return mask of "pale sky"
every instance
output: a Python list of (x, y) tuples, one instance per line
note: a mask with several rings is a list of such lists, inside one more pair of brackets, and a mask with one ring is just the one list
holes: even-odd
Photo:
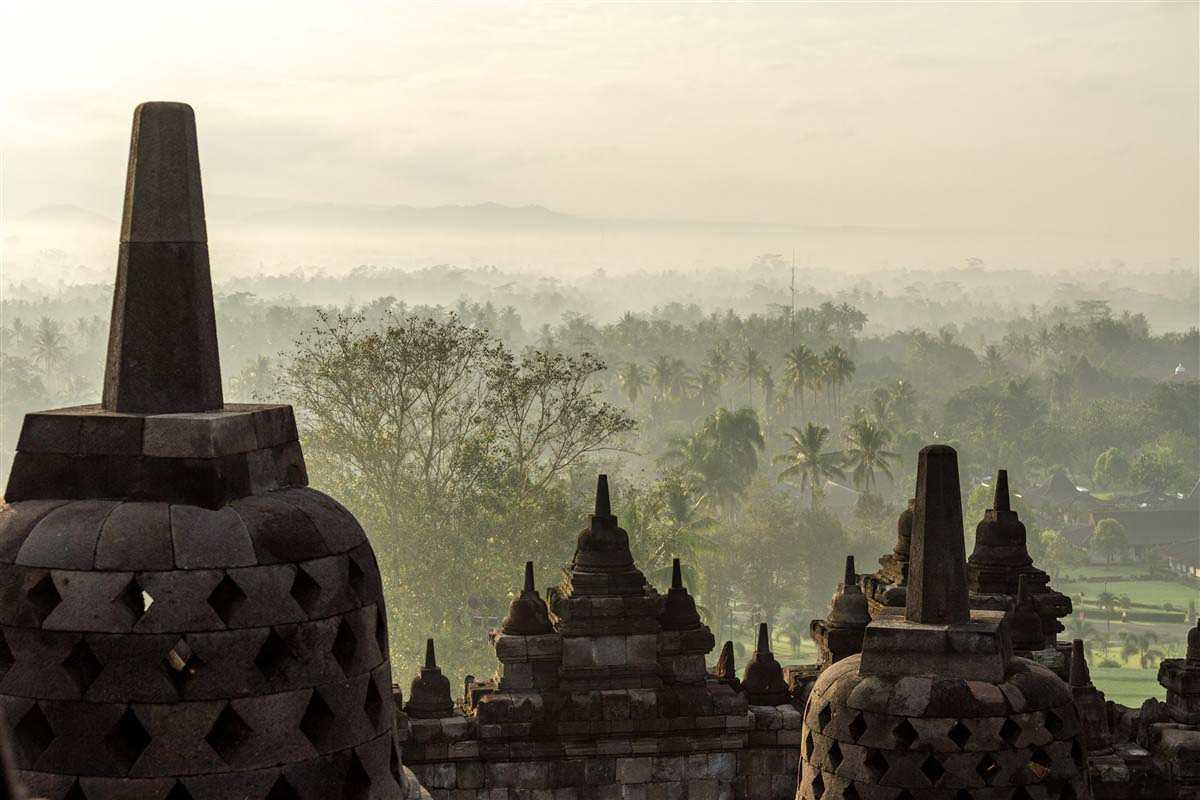
[(196, 108), (210, 219), (296, 203), (541, 205), (588, 216), (1080, 234), (1121, 232), (1170, 240), (1185, 251), (1197, 240), (1198, 201), (1198, 3), (944, 4), (472, 4), (241, 2), (174, 3), (9, 2), (0, 13), (3, 212), (10, 219), (46, 204), (72, 204), (118, 219), (132, 109), (143, 99), (181, 100)]

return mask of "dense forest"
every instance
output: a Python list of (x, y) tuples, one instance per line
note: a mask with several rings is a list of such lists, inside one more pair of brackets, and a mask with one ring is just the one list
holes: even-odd
[[(486, 667), (485, 631), (502, 615), (527, 558), (535, 561), (539, 586), (555, 583), (590, 508), (596, 473), (612, 476), (615, 512), (630, 532), (639, 566), (660, 587), (676, 556), (719, 639), (739, 636), (754, 618), (767, 620), (782, 640), (804, 640), (810, 617), (822, 614), (846, 553), (867, 569), (893, 543), (896, 515), (911, 494), (916, 452), (924, 443), (943, 441), (959, 449), (969, 537), (987, 499), (975, 489), (1003, 466), (1018, 491), (1063, 468), (1080, 484), (1105, 493), (1186, 492), (1200, 476), (1200, 332), (1177, 325), (1158, 332), (1146, 312), (1156, 301), (1173, 322), (1180, 302), (1195, 304), (1194, 276), (1160, 276), (1146, 283), (1180, 287), (1175, 295), (1120, 303), (1117, 294), (1059, 282), (1045, 304), (997, 299), (967, 272), (933, 284), (796, 289), (778, 256), (766, 256), (730, 281), (724, 304), (719, 286), (650, 298), (601, 275), (576, 284), (439, 268), (424, 274), (447, 298), (385, 291), (421, 277), (367, 270), (339, 279), (287, 276), (218, 286), (217, 307), (227, 401), (282, 400), (296, 405), (313, 485), (346, 502), (372, 535), (389, 593), (394, 654), (406, 675), (427, 635), (438, 637), (440, 657), (457, 676)], [(88, 284), (48, 292), (16, 287), (2, 304), (0, 436), (6, 469), (23, 413), (37, 408), (97, 402), (112, 288)], [(1054, 521), (1022, 508), (1032, 548), (1044, 561), (1059, 558)], [(830, 481), (855, 491), (835, 497), (824, 489)]]

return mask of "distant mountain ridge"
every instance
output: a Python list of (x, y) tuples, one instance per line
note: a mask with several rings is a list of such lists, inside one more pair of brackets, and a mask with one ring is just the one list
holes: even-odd
[(591, 228), (604, 223), (597, 220), (562, 214), (538, 205), (515, 207), (490, 202), (476, 205), (447, 205), (432, 207), (420, 207), (405, 205), (379, 206), (320, 203), (298, 205), (254, 213), (243, 217), (243, 222), (253, 224), (379, 228), (405, 227), (420, 228), (501, 228), (570, 229)]

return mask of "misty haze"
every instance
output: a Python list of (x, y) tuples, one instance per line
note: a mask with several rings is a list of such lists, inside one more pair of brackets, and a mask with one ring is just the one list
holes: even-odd
[[(403, 795), (345, 793), (344, 797), (431, 797), (580, 798), (530, 766), (568, 763), (537, 748), (577, 735), (589, 764), (609, 764), (592, 741), (664, 741), (658, 736), (568, 719), (569, 693), (688, 689), (716, 712), (673, 751), (708, 765), (688, 784), (692, 762), (645, 765), (646, 785), (692, 786), (610, 796), (800, 798), (847, 797), (873, 780), (837, 767), (861, 743), (801, 744), (846, 666), (910, 661), (923, 678), (984, 682), (965, 657), (937, 662), (905, 625), (992, 625), (1003, 681), (1028, 668), (1069, 700), (1032, 709), (1040, 736), (1069, 707), (1072, 723), (1021, 756), (1026, 782), (1049, 798), (1187, 797), (1200, 783), (1168, 765), (1200, 735), (1200, 465), (1200, 8), (1196, 3), (920, 4), (313, 5), (216, 3), (210, 8), (98, 6), (0, 10), (3, 169), (0, 181), (0, 483), (0, 579), (0, 707), (13, 727), (13, 765), (39, 794), (79, 800), (89, 772), (52, 748), (65, 718), (28, 711), (65, 700), (44, 687), (66, 674), (80, 703), (95, 702), (119, 636), (162, 635), (174, 699), (111, 696), (115, 705), (192, 703), (188, 681), (216, 657), (162, 620), (188, 597), (162, 577), (184, 572), (178, 509), (254, 508), (267, 539), (285, 525), (254, 504), (285, 493), (320, 527), (335, 516), (366, 535), (350, 554), (303, 555), (294, 531), (215, 571), (201, 611), (227, 634), (259, 599), (237, 576), (285, 564), (288, 612), (256, 609), (255, 675), (228, 697), (267, 696), (320, 661), (280, 631), (344, 615), (329, 649), (349, 687), (369, 639), (380, 660), (354, 703), (379, 727), (385, 673), (396, 684), (403, 757), (389, 768)], [(87, 566), (67, 567), (82, 533), (61, 521), (39, 557), (29, 503), (98, 506), (162, 506), (172, 562), (154, 568), (130, 537), (101, 565), (109, 509), (96, 522)], [(86, 420), (178, 414), (196, 430), (174, 442), (87, 451)], [(244, 769), (256, 723), (239, 699), (202, 724), (224, 771)], [(131, 574), (116, 591), (125, 629), (52, 617), (111, 601), (67, 594), (100, 572)], [(334, 555), (360, 600), (377, 564), (380, 599), (326, 615)], [(307, 699), (300, 726), (318, 754), (343, 707)], [(324, 797), (275, 760), (257, 798)], [(377, 793), (387, 758), (359, 743), (346, 773)], [(928, 741), (889, 727), (887, 752), (935, 751), (958, 735), (949, 723)], [(642, 783), (634, 748), (588, 787)], [(167, 397), (193, 378), (210, 400), (142, 407), (120, 397)], [(139, 158), (186, 183), (138, 188)], [(120, 749), (161, 734), (119, 717)], [(250, 427), (254, 447), (226, 446), (223, 417)], [(515, 710), (490, 733), (487, 702), (511, 693)], [(918, 766), (949, 799), (957, 766)], [(174, 800), (191, 768), (150, 774)], [(1006, 786), (982, 760), (961, 786)], [(910, 584), (911, 555), (940, 576), (932, 588)], [(570, 664), (569, 639), (588, 640), (595, 665)], [(29, 644), (25, 631), (71, 631), (71, 642)], [(18, 662), (54, 651), (42, 684)], [(146, 212), (175, 192), (184, 222)], [(274, 459), (270, 487), (252, 486), (255, 458)], [(647, 624), (659, 633), (646, 664), (633, 663)], [(891, 653), (870, 652), (874, 629), (901, 642)], [(140, 752), (105, 780), (137, 780)], [(514, 765), (486, 755), (489, 735), (504, 741)], [(761, 747), (760, 792), (743, 771)], [(121, 236), (140, 212), (150, 233)], [(662, 731), (675, 708), (656, 694)], [(268, 416), (286, 431), (263, 445)], [(150, 351), (176, 362), (138, 365)]]

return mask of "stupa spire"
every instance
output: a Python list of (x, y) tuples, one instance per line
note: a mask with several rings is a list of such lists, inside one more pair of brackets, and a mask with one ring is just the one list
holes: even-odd
[(1000, 469), (997, 476), (994, 495), (993, 508), (996, 512), (1005, 512), (1011, 510), (1007, 469)]
[(956, 450), (946, 445), (932, 445), (921, 449), (919, 457), (911, 548), (909, 581), (906, 600), (906, 619), (912, 622), (931, 624), (948, 624), (969, 622), (970, 614), (965, 568), (966, 563), (962, 511)]
[(1069, 673), (1069, 684), (1073, 687), (1085, 687), (1091, 683), (1090, 672), (1087, 664), (1083, 639), (1075, 639), (1072, 643), (1072, 652)]
[(612, 517), (607, 474), (600, 474), (598, 478), (593, 516), (597, 518), (602, 518), (606, 519)]
[(138, 106), (134, 115), (102, 404), (107, 411), (150, 413), (213, 411), (223, 408), (223, 400), (194, 112), (188, 104), (168, 102), (150, 102)]
[(429, 670), (434, 670), (438, 669), (436, 661), (434, 638), (427, 639), (425, 656), (424, 669)]

